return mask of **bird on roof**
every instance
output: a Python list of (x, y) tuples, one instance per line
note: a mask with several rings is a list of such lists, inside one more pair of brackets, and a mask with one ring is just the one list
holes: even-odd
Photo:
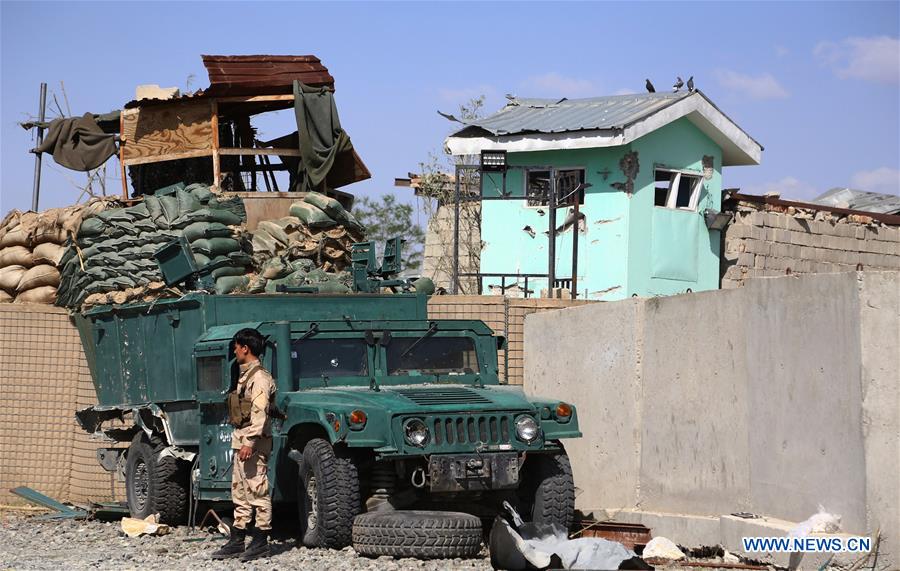
[(656, 92), (655, 88), (648, 78), (647, 80), (646, 78), (645, 87), (649, 94), (650, 93), (654, 93)]
[(687, 83), (687, 87), (689, 91), (689, 92), (693, 92), (695, 89), (693, 78), (693, 76), (692, 76), (688, 79)]
[(507, 93), (506, 95), (505, 93), (505, 98), (511, 101), (515, 100), (517, 98), (515, 94)]
[(673, 84), (673, 92), (677, 92), (678, 91), (683, 87), (684, 83), (681, 77), (677, 76), (675, 84)]

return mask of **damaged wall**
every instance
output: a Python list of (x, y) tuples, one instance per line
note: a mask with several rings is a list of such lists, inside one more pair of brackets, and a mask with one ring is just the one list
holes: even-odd
[(124, 486), (98, 465), (94, 451), (101, 443), (93, 439), (76, 424), (74, 411), (97, 402), (77, 331), (70, 321), (66, 310), (52, 306), (31, 304), (2, 304), (0, 309), (0, 407), (4, 411), (0, 416), (0, 504), (16, 504), (22, 501), (8, 492), (11, 487), (28, 486), (57, 499), (77, 502), (118, 500), (123, 498)]
[(723, 256), (721, 262), (721, 287), (725, 289), (739, 287), (749, 278), (754, 277), (864, 270), (900, 270), (900, 227), (884, 225), (867, 216), (854, 215), (846, 216), (819, 211), (738, 201), (726, 208), (734, 213), (734, 219), (725, 231)]
[[(431, 278), (437, 288), (443, 288), (448, 292), (452, 291), (453, 259), (453, 234), (455, 210), (453, 204), (437, 204), (427, 224), (423, 260), (422, 275)], [(459, 270), (460, 274), (479, 273), (481, 237), (480, 221), (481, 209), (477, 203), (471, 202), (461, 204), (459, 250)], [(477, 295), (477, 277), (460, 277), (459, 293)]]
[[(900, 385), (898, 272), (864, 272), (749, 280), (745, 288), (661, 298), (627, 300), (528, 316), (525, 328), (525, 391), (569, 400), (577, 405), (584, 438), (565, 442), (574, 464), (576, 485), (584, 490), (576, 500), (580, 509), (694, 515), (714, 534), (719, 532), (719, 519), (739, 511), (798, 522), (815, 513), (820, 505), (841, 516), (846, 532), (874, 534), (879, 527), (885, 537), (900, 538)], [(691, 542), (689, 525), (675, 541)], [(885, 549), (897, 554), (900, 544)], [(718, 535), (701, 541), (722, 541)]]

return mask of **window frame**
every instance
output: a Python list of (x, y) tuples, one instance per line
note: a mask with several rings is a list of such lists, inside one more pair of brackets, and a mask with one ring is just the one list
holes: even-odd
[[(659, 208), (664, 208), (683, 211), (696, 211), (698, 207), (704, 179), (703, 174), (696, 171), (675, 169), (656, 167), (654, 171), (654, 207)], [(683, 175), (696, 179), (692, 189), (688, 206), (677, 206), (678, 192), (680, 186), (682, 174)], [(663, 182), (655, 180), (659, 172), (670, 173), (669, 184), (665, 205), (656, 205), (656, 195), (655, 195), (658, 183)]]
[[(531, 204), (531, 199), (529, 193), (529, 175), (534, 172), (546, 172), (551, 173), (555, 171), (557, 173), (571, 171), (581, 171), (582, 175), (581, 180), (587, 183), (587, 167), (581, 166), (568, 166), (564, 167), (529, 167), (524, 169), (523, 186), (523, 197), (525, 200), (525, 207), (533, 209), (545, 209), (549, 207), (549, 189), (546, 203)], [(578, 194), (579, 206), (584, 206), (586, 198), (586, 189), (582, 189)], [(574, 206), (574, 201), (570, 202), (557, 204), (560, 208), (566, 206)]]

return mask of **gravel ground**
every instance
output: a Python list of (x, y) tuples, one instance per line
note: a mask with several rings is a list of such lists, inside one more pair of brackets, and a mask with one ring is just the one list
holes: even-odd
[(276, 530), (272, 541), (273, 557), (244, 564), (236, 560), (212, 561), (209, 556), (226, 541), (222, 536), (201, 530), (191, 533), (187, 527), (174, 528), (168, 536), (128, 538), (121, 531), (119, 522), (61, 520), (57, 521), (42, 521), (20, 513), (0, 512), (0, 569), (72, 569), (113, 569), (120, 571), (130, 569), (202, 570), (245, 569), (325, 570), (329, 571), (370, 570), (388, 571), (405, 569), (438, 570), (491, 570), (485, 549), (479, 559), (425, 561), (384, 557), (373, 559), (362, 557), (349, 547), (341, 551), (298, 547), (290, 529)]

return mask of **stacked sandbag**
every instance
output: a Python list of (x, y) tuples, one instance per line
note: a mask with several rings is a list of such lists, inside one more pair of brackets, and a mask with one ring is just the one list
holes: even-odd
[(212, 269), (213, 278), (247, 274), (251, 256), (242, 252), (240, 225), (246, 220), (242, 201), (237, 197), (223, 199), (211, 192), (207, 185), (195, 184), (186, 187), (179, 185), (145, 196), (142, 202), (132, 207), (107, 210), (84, 220), (72, 245), (63, 256), (57, 305), (69, 307), (132, 301), (158, 297), (166, 291), (158, 264), (154, 255), (165, 244), (184, 236), (189, 242), (199, 268)]
[(64, 255), (69, 238), (74, 236), (86, 216), (93, 216), (119, 203), (113, 198), (94, 198), (84, 204), (51, 209), (38, 213), (13, 210), (0, 223), (0, 302), (35, 303), (53, 304), (56, 299), (60, 278), (59, 266)]
[(242, 286), (248, 293), (275, 292), (280, 284), (291, 287), (313, 286), (323, 293), (336, 293), (349, 292), (351, 283), (350, 274), (344, 270), (350, 266), (352, 244), (363, 239), (364, 229), (357, 219), (336, 200), (319, 193), (308, 193), (304, 200), (293, 204), (290, 209), (291, 216), (269, 221), (261, 221), (251, 236), (251, 247), (256, 275), (249, 276), (246, 284)]

